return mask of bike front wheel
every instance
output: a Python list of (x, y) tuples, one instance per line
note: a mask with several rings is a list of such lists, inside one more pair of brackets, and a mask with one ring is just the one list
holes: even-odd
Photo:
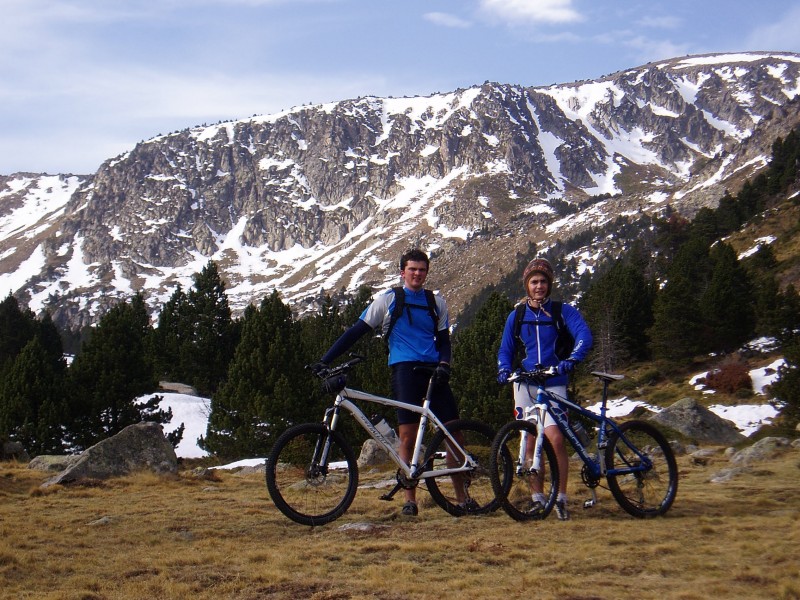
[(266, 485), (275, 506), (288, 518), (298, 523), (311, 526), (323, 525), (337, 519), (348, 509), (356, 494), (358, 482), (357, 460), (352, 448), (338, 432), (330, 431), (321, 423), (307, 423), (291, 427), (278, 438), (266, 460)]
[[(668, 442), (661, 432), (651, 424), (641, 421), (629, 421), (620, 425), (620, 433), (613, 432), (610, 436), (605, 454), (608, 487), (618, 503), (626, 512), (635, 517), (642, 518), (653, 517), (665, 514), (672, 504), (676, 496), (678, 484), (678, 470), (674, 454)], [(643, 462), (643, 456), (650, 465), (642, 470)]]
[[(489, 472), (490, 449), (494, 434), (492, 428), (481, 422), (463, 419), (450, 422), (446, 426), (448, 430), (477, 465), (474, 469), (459, 473), (426, 478), (425, 482), (432, 498), (443, 510), (454, 516), (462, 516), (468, 514), (485, 514), (496, 510), (498, 506), (492, 487)], [(425, 470), (450, 468), (462, 465), (466, 460), (463, 451), (453, 447), (442, 431), (438, 431), (431, 440), (425, 455)]]
[[(490, 459), (490, 470), (493, 489), (501, 506), (507, 514), (517, 521), (538, 520), (546, 518), (552, 510), (557, 499), (559, 479), (559, 472), (555, 453), (548, 439), (543, 437), (541, 464), (539, 470), (534, 470), (532, 465), (537, 429), (535, 424), (524, 420), (510, 421), (500, 429), (492, 445)], [(541, 492), (544, 497), (544, 502), (533, 501), (533, 492)]]

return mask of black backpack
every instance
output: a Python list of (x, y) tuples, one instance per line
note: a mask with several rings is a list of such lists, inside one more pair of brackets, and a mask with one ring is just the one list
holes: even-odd
[[(565, 360), (570, 356), (575, 345), (575, 339), (569, 331), (563, 319), (562, 312), (562, 302), (552, 301), (551, 305), (552, 323), (540, 322), (540, 324), (550, 324), (556, 327), (557, 331), (557, 338), (555, 346), (555, 351), (556, 357), (560, 360)], [(521, 329), (524, 322), (524, 317), (527, 305), (527, 302), (521, 302), (515, 306), (514, 327), (513, 331), (515, 343), (515, 355), (520, 355), (518, 361), (520, 364), (524, 356), (525, 347), (521, 339)]]
[(388, 342), (389, 337), (397, 321), (402, 314), (404, 309), (408, 310), (409, 317), (412, 321), (411, 313), (411, 309), (423, 309), (427, 308), (427, 310), (434, 323), (434, 336), (436, 336), (438, 323), (438, 318), (436, 302), (434, 293), (430, 290), (424, 289), (426, 299), (427, 303), (427, 307), (415, 304), (406, 304), (404, 289), (400, 286), (391, 288), (395, 295), (393, 311), (391, 312), (389, 325), (384, 335), (384, 339)]

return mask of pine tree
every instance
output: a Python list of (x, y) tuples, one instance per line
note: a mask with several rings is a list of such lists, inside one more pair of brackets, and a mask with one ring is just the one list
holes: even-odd
[(12, 362), (34, 335), (35, 325), (35, 318), (31, 311), (21, 309), (16, 298), (9, 294), (0, 304), (0, 374), (4, 366)]
[(794, 286), (790, 284), (786, 289), (778, 293), (774, 334), (782, 345), (787, 346), (795, 342), (795, 338), (800, 330), (800, 296)]
[(194, 285), (186, 294), (179, 285), (161, 311), (153, 340), (153, 349), (157, 371), (160, 376), (192, 385), (203, 395), (212, 395), (224, 378), (234, 351), (238, 335), (238, 324), (233, 320), (226, 293), (216, 263), (209, 261), (202, 271), (193, 275)]
[(740, 206), (735, 199), (726, 193), (720, 200), (715, 212), (715, 218), (717, 225), (717, 235), (714, 239), (726, 236), (733, 232), (738, 230), (747, 217), (742, 216)]
[(739, 265), (735, 252), (728, 244), (718, 243), (711, 249), (710, 258), (713, 264), (710, 278), (707, 286), (700, 296), (699, 311), (704, 324), (703, 331), (707, 336), (701, 341), (701, 349), (705, 351), (717, 351), (732, 352), (751, 337), (754, 329), (754, 313), (750, 291), (752, 286), (744, 269)]
[(182, 345), (192, 339), (192, 330), (194, 323), (187, 306), (187, 297), (179, 283), (175, 290), (159, 314), (158, 322), (153, 337), (153, 352), (156, 372), (160, 376), (172, 381), (188, 381), (181, 369), (180, 358)]
[(78, 448), (85, 448), (120, 431), (126, 426), (140, 422), (142, 418), (142, 408), (135, 403), (136, 398), (156, 390), (157, 383), (150, 355), (146, 352), (147, 338), (151, 331), (148, 314), (142, 296), (137, 294), (130, 303), (120, 302), (101, 318), (97, 326), (68, 370), (70, 410), (73, 421), (71, 425), (70, 439)]
[(67, 414), (67, 405), (64, 393), (65, 363), (60, 355), (54, 358), (52, 351), (45, 347), (40, 336), (35, 336), (14, 359), (0, 384), (0, 437), (6, 437), (20, 441), (30, 455), (61, 453), (64, 449), (62, 444), (63, 428)]
[(652, 349), (656, 357), (672, 360), (685, 359), (704, 351), (705, 343), (709, 336), (700, 308), (699, 298), (705, 290), (711, 271), (708, 245), (704, 239), (692, 238), (679, 249), (667, 274), (667, 281), (655, 297), (653, 309), (654, 322), (649, 332)]
[(595, 368), (612, 372), (616, 366), (630, 360), (638, 360), (646, 358), (648, 351), (648, 339), (645, 331), (653, 324), (652, 309), (653, 297), (652, 286), (647, 283), (643, 274), (644, 268), (641, 260), (628, 259), (618, 261), (606, 272), (595, 279), (581, 302), (580, 308), (593, 333), (594, 345), (591, 361)]
[(180, 343), (179, 352), (179, 359), (181, 370), (186, 382), (191, 384), (202, 394), (213, 394), (225, 377), (236, 343), (234, 325), (225, 290), (225, 285), (214, 262), (210, 260), (202, 271), (194, 276), (194, 284), (186, 299), (187, 317), (179, 317), (179, 330), (186, 333), (187, 320), (192, 323), (191, 338)]
[(310, 416), (312, 390), (308, 373), (304, 368), (306, 361), (301, 349), (300, 327), (295, 323), (290, 308), (282, 302), (278, 293), (274, 292), (264, 299), (258, 309), (251, 306), (246, 309), (242, 322), (241, 338), (229, 367), (227, 379), (211, 399), (211, 412), (206, 436), (199, 441), (202, 448), (216, 455), (231, 458), (250, 456), (263, 456), (280, 433), (293, 423), (315, 420), (321, 415)]
[(493, 291), (477, 312), (469, 327), (456, 332), (453, 339), (453, 374), (451, 384), (459, 405), (461, 416), (478, 419), (498, 428), (512, 417), (513, 402), (507, 390), (496, 383), (497, 365), (497, 356), (506, 320), (513, 309), (513, 304), (505, 294)]
[(778, 369), (778, 376), (775, 382), (770, 386), (769, 391), (779, 402), (783, 403), (778, 423), (785, 432), (794, 432), (800, 421), (800, 336), (795, 335), (791, 341), (784, 346), (784, 356), (786, 363)]

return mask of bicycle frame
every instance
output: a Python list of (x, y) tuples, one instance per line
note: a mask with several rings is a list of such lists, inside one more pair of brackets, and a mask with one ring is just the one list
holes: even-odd
[[(509, 382), (519, 385), (526, 384), (524, 390), (516, 388), (516, 395), (527, 394), (531, 404), (519, 397), (519, 404), (525, 405), (524, 414), (516, 414), (517, 420), (507, 423), (498, 432), (492, 445), (491, 464), (492, 486), (504, 510), (514, 519), (520, 521), (544, 519), (557, 502), (556, 491), (563, 489), (563, 446), (553, 447), (544, 431), (547, 414), (584, 463), (580, 474), (584, 485), (591, 490), (591, 499), (582, 503), (585, 509), (597, 504), (596, 490), (604, 478), (610, 492), (621, 508), (634, 517), (642, 518), (664, 515), (673, 503), (678, 488), (678, 469), (674, 454), (666, 437), (653, 425), (639, 419), (626, 419), (618, 423), (607, 415), (608, 385), (613, 381), (623, 379), (622, 375), (593, 372), (603, 383), (602, 400), (599, 411), (594, 412), (546, 389), (546, 382), (558, 372), (555, 368), (538, 366), (529, 371), (516, 372), (508, 378)], [(577, 429), (570, 424), (567, 414), (568, 409), (598, 426), (597, 443), (582, 442)], [(506, 491), (502, 477), (507, 479), (512, 467), (515, 471), (511, 485)], [(536, 496), (543, 492), (545, 496), (543, 501)]]
[[(649, 470), (652, 466), (650, 459), (628, 440), (617, 424), (607, 416), (607, 380), (604, 379), (604, 386), (600, 414), (595, 413), (553, 393), (546, 390), (543, 378), (524, 378), (537, 386), (536, 401), (533, 408), (524, 418), (531, 420), (531, 413), (536, 412), (537, 436), (534, 457), (534, 469), (541, 468), (541, 448), (544, 429), (538, 425), (544, 422), (545, 411), (551, 416), (562, 433), (587, 467), (590, 475), (596, 479), (609, 475), (626, 474)], [(600, 451), (605, 448), (611, 431), (615, 432), (631, 451), (635, 453), (641, 461), (638, 465), (619, 469), (607, 470)], [(593, 456), (582, 443), (569, 424), (566, 409), (569, 409), (598, 424), (597, 453)], [(552, 410), (554, 405), (564, 408), (564, 412)], [(592, 373), (603, 378), (603, 373)]]
[[(341, 414), (341, 409), (345, 409), (387, 453), (407, 478), (416, 480), (469, 471), (477, 466), (476, 462), (463, 448), (439, 419), (430, 409), (430, 394), (427, 394), (422, 406), (405, 403), (351, 388), (344, 387), (337, 395), (332, 407), (327, 409), (323, 422), (329, 430), (335, 430)], [(420, 422), (411, 460), (409, 464), (402, 459), (392, 443), (381, 434), (353, 400), (364, 401), (396, 408), (402, 408), (420, 414)], [(422, 443), (426, 427), (430, 423), (434, 429), (441, 430), (451, 446), (466, 458), (461, 466), (430, 470), (425, 470), (419, 466), (422, 455)], [(321, 463), (325, 463), (327, 459), (329, 440), (323, 452)]]

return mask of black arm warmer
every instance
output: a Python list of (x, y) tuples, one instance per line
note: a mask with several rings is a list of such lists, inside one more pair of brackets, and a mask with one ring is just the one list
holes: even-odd
[(449, 329), (444, 329), (437, 332), (437, 346), (440, 354), (439, 359), (440, 362), (445, 362), (449, 364), (451, 363), (452, 353), (451, 343)]
[(367, 323), (360, 319), (356, 323), (343, 333), (331, 347), (326, 354), (322, 357), (321, 361), (326, 364), (330, 364), (334, 360), (344, 353), (364, 335), (372, 330)]

